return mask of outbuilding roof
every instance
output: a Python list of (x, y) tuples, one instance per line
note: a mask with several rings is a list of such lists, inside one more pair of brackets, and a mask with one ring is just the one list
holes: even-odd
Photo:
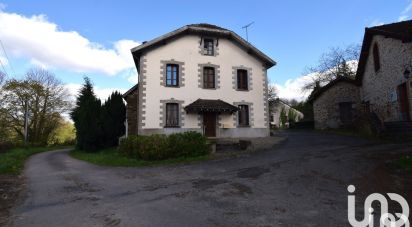
[(360, 56), (357, 70), (356, 79), (359, 83), (362, 83), (363, 75), (364, 74), (367, 61), (370, 51), (372, 45), (371, 44), (375, 35), (382, 35), (391, 38), (400, 40), (403, 42), (412, 42), (412, 20), (395, 23), (378, 26), (367, 28), (365, 28), (365, 33), (364, 37)]
[(322, 94), (337, 84), (343, 82), (349, 83), (354, 85), (359, 86), (359, 85), (356, 80), (348, 78), (349, 77), (342, 77), (342, 76), (333, 80), (324, 86), (316, 90), (314, 90), (308, 99), (309, 102), (313, 102), (316, 99)]

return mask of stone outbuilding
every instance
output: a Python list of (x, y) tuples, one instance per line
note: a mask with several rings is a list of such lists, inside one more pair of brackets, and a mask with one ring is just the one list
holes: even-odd
[(412, 106), (412, 20), (368, 28), (366, 28), (355, 80), (344, 78), (338, 78), (327, 85), (314, 92), (311, 98), (313, 104), (314, 112), (315, 128), (320, 129), (341, 127), (352, 123), (362, 111), (373, 114), (383, 125), (387, 124), (396, 123), (402, 125), (410, 125), (412, 110), (410, 107)]

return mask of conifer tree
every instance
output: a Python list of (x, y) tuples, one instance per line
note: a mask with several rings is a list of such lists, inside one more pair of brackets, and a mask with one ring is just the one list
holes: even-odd
[(102, 147), (102, 131), (100, 113), (101, 115), (101, 102), (95, 95), (93, 90), (93, 86), (89, 78), (85, 76), (84, 80), (85, 82), (83, 86), (80, 90), (76, 101), (76, 105), (71, 114), (71, 118), (74, 122), (76, 130), (76, 147), (81, 150), (88, 151), (95, 151)]
[(116, 146), (118, 143), (118, 139), (125, 134), (125, 126), (124, 121), (125, 123), (126, 108), (122, 96), (119, 92), (115, 91), (108, 97), (107, 101), (103, 104), (102, 109), (102, 126), (105, 140), (104, 145), (108, 147)]

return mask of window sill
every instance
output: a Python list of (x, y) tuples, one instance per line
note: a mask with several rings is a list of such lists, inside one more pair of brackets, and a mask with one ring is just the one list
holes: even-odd
[(181, 128), (181, 126), (164, 126), (164, 128)]
[(248, 125), (237, 125), (238, 128), (249, 128), (252, 126)]
[(164, 87), (169, 88), (180, 88), (180, 86), (166, 86), (168, 85), (164, 86)]
[(203, 87), (203, 89), (212, 90), (216, 90), (218, 88), (207, 88)]
[(251, 90), (247, 89), (236, 89), (236, 91), (240, 91), (247, 92)]

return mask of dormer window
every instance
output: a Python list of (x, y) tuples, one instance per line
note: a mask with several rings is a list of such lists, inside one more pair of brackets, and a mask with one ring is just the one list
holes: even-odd
[(203, 50), (205, 55), (209, 55), (213, 56), (214, 54), (214, 40), (212, 39), (207, 38), (205, 39), (204, 40)]
[(381, 66), (380, 63), (380, 57), (378, 45), (375, 43), (373, 47), (373, 54), (374, 66), (375, 72), (379, 71)]

